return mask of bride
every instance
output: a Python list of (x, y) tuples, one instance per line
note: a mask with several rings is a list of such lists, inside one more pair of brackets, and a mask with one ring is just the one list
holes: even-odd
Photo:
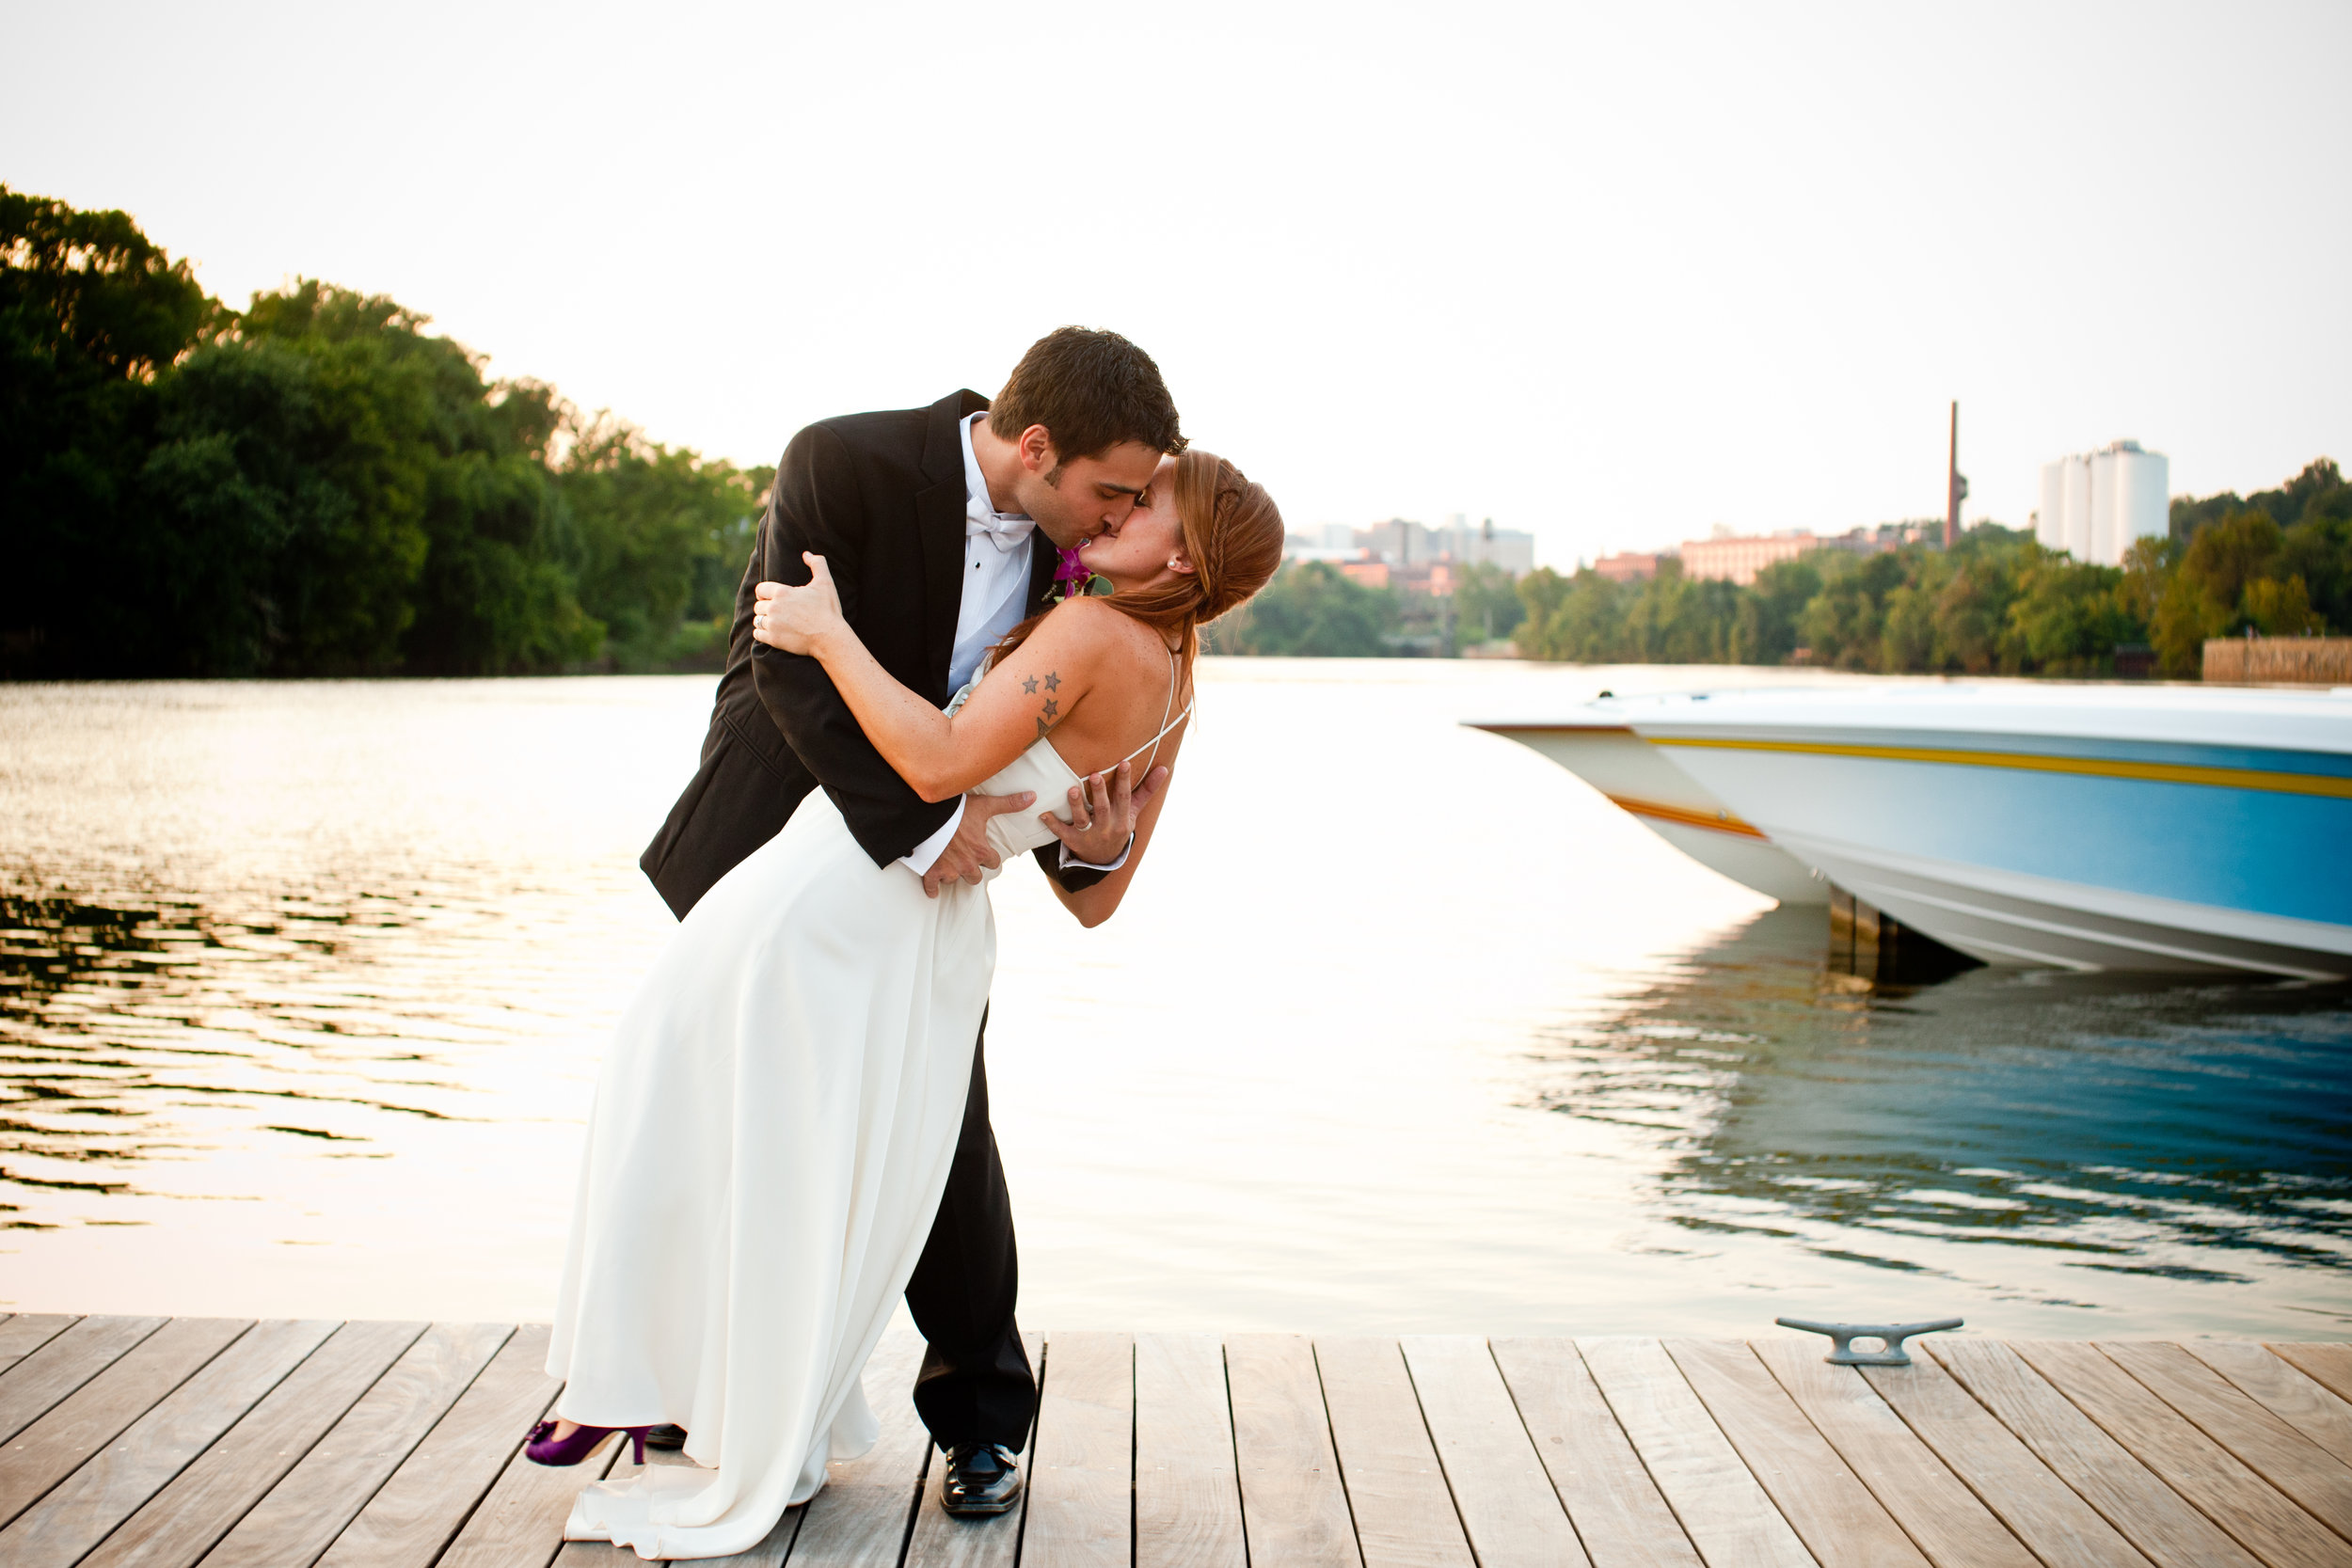
[[(878, 1433), (859, 1376), (916, 1263), (947, 1179), (994, 962), (994, 927), (986, 887), (952, 882), (933, 900), (902, 866), (876, 866), (821, 791), (697, 903), (623, 1018), (598, 1084), (548, 1369), (567, 1384), (532, 1456), (570, 1464), (613, 1429), (636, 1436), (660, 1421), (683, 1424), (693, 1466), (658, 1466), (581, 1491), (565, 1536), (613, 1542), (649, 1560), (727, 1556), (750, 1548), (824, 1483), (827, 1460), (863, 1453)], [(1172, 763), (1190, 718), (1198, 628), (1250, 598), (1279, 565), (1284, 528), (1270, 497), (1228, 462), (1195, 448), (1166, 461), (1126, 521), (1085, 546), (1079, 561), (1114, 588), (1109, 597), (1073, 597), (1014, 628), (944, 712), (891, 678), (848, 626), (823, 557), (808, 555), (808, 585), (761, 584), (754, 635), (772, 647), (818, 658), (882, 758), (929, 801), (973, 791), (1074, 800), (1084, 779), (1129, 761)], [(1088, 927), (1115, 912), (1149, 847), (1167, 787), (1144, 804), (1126, 863), (1094, 886), (1056, 895)], [(1051, 841), (1038, 818), (1012, 813), (991, 820), (993, 846), (1005, 860)]]

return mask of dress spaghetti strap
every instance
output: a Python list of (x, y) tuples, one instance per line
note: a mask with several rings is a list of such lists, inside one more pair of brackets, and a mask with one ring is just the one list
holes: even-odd
[(1168, 697), (1164, 708), (1164, 723), (1158, 733), (1148, 741), (1132, 752), (1121, 763), (1129, 762), (1149, 749), (1152, 754), (1146, 764), (1146, 773), (1156, 759), (1156, 750), (1159, 743), (1170, 731), (1189, 718), (1194, 704), (1189, 700), (1183, 713), (1169, 721), (1168, 714), (1172, 710), (1179, 674), (1177, 657), (1171, 650), (1170, 656), (1171, 669)]

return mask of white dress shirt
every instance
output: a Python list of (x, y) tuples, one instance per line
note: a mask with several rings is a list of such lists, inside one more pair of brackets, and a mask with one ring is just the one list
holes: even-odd
[[(966, 416), (959, 429), (967, 488), (966, 534), (958, 618), (950, 656), (949, 690), (960, 690), (977, 670), (988, 650), (1024, 620), (1035, 546), (1035, 521), (1026, 515), (995, 512), (973, 443), (973, 426), (982, 415)], [(930, 870), (963, 820), (964, 801), (959, 797), (954, 812), (942, 826), (900, 861), (919, 876)], [(1061, 864), (1109, 871), (1123, 865), (1127, 850), (1105, 865), (1079, 861), (1063, 847)]]

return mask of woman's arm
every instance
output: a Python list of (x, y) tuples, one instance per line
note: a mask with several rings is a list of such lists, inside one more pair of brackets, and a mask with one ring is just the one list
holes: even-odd
[[(1181, 723), (1160, 745), (1156, 765), (1171, 768), (1138, 811), (1133, 846), (1120, 868), (1081, 891), (1073, 893), (1049, 877), (1048, 881), (1059, 902), (1087, 928), (1104, 924), (1116, 911), (1148, 848), (1172, 777), (1172, 765), (1179, 754), (1188, 721)], [(1083, 782), (1091, 799), (1101, 800), (1103, 775), (1097, 774)]]
[(1055, 727), (1091, 689), (1100, 640), (1068, 611), (1057, 611), (1038, 626), (1005, 668), (991, 676), (956, 715), (946, 714), (902, 685), (877, 662), (844, 620), (824, 557), (806, 554), (813, 579), (804, 587), (761, 583), (754, 634), (768, 644), (818, 658), (883, 760), (927, 801), (947, 800), (990, 778)]

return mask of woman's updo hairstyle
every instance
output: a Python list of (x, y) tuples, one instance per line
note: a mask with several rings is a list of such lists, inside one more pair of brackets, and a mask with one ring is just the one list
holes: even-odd
[(1283, 520), (1263, 486), (1250, 481), (1230, 461), (1192, 447), (1175, 458), (1173, 497), (1186, 554), (1195, 569), (1152, 590), (1112, 595), (1105, 603), (1139, 620), (1182, 634), (1184, 655), (1188, 660), (1198, 652), (1198, 628), (1239, 607), (1267, 584), (1280, 564), (1285, 538)]

